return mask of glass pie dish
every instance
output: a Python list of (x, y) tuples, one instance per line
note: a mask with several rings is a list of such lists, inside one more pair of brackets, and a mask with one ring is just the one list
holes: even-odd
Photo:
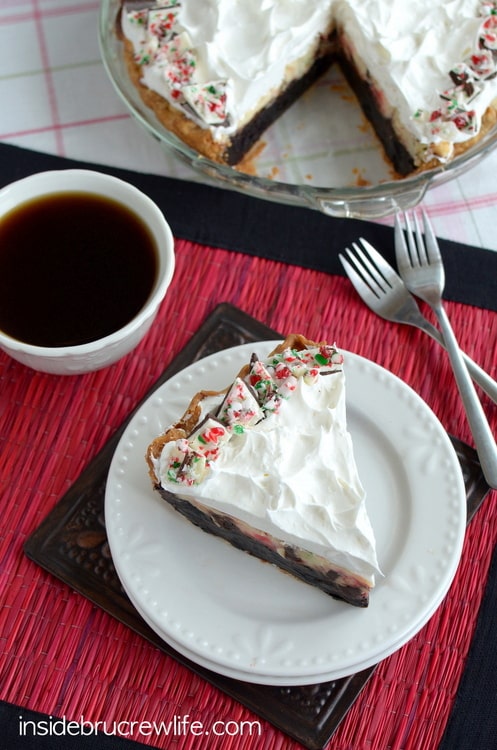
[(459, 176), (480, 162), (497, 144), (497, 126), (488, 132), (477, 144), (447, 164), (412, 176), (396, 178), (371, 128), (337, 66), (333, 66), (314, 86), (264, 133), (247, 170), (216, 163), (203, 156), (185, 144), (161, 124), (152, 110), (145, 105), (128, 75), (124, 59), (122, 42), (116, 36), (116, 20), (121, 4), (120, 0), (102, 0), (100, 9), (99, 36), (102, 59), (113, 86), (131, 114), (168, 152), (176, 156), (212, 183), (268, 200), (315, 209), (332, 216), (377, 219), (390, 215), (399, 209), (408, 209), (421, 202), (427, 190)]

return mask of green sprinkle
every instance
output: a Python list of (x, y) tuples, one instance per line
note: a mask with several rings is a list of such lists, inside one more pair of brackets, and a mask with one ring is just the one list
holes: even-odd
[(318, 352), (315, 356), (315, 359), (318, 364), (324, 365), (328, 364), (328, 358), (319, 353)]

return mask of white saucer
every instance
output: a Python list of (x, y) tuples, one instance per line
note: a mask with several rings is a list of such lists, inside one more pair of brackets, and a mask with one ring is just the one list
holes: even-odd
[(152, 489), (144, 458), (147, 444), (184, 412), (193, 394), (202, 388), (217, 389), (225, 388), (254, 351), (264, 357), (279, 341), (237, 346), (194, 363), (161, 386), (136, 413), (120, 440), (109, 471), (105, 503), (106, 527), (113, 560), (126, 592), (142, 616), (161, 637), (187, 658), (218, 673), (252, 682), (281, 685), (306, 684), (337, 679), (377, 663), (413, 637), (433, 614), (450, 586), (460, 558), (466, 522), (466, 498), (462, 472), (450, 439), (428, 405), (400, 379), (364, 358), (345, 352), (348, 421), (362, 481), (366, 489), (368, 510), (376, 536), (379, 561), (385, 577), (377, 582), (367, 609), (359, 609), (333, 599), (196, 528), (168, 506)]

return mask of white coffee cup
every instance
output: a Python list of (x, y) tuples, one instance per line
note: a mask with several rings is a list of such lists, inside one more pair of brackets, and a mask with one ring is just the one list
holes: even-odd
[[(0, 228), (3, 220), (29, 202), (63, 194), (99, 196), (118, 204), (141, 219), (154, 243), (157, 257), (156, 272), (150, 292), (142, 307), (127, 323), (99, 338), (75, 345), (49, 346), (29, 343), (3, 330), (0, 324), (0, 347), (12, 357), (33, 369), (49, 373), (69, 375), (96, 370), (114, 363), (132, 350), (148, 332), (156, 316), (173, 276), (175, 265), (174, 242), (171, 230), (162, 212), (150, 198), (131, 184), (103, 173), (82, 169), (42, 172), (17, 181), (0, 190)], [(99, 269), (97, 264), (93, 272), (98, 275)]]

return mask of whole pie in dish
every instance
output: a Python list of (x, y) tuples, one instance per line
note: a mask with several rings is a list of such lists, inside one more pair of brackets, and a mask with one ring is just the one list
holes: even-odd
[(334, 61), (341, 65), (367, 117), (372, 124), (396, 173), (400, 176), (446, 163), (470, 147), (495, 125), (497, 86), (497, 2), (484, 0), (418, 0), (407, 4), (402, 0), (253, 0), (234, 3), (230, 0), (124, 0), (116, 26), (131, 79), (164, 126), (205, 157), (221, 163), (237, 166), (265, 131)]

